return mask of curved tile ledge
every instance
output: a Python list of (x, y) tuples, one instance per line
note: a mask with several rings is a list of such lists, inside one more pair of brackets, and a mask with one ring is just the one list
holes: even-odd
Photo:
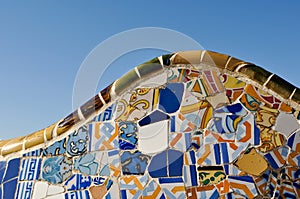
[[(184, 51), (166, 55), (153, 59), (138, 66), (130, 71), (118, 80), (114, 81), (111, 85), (104, 89), (97, 95), (81, 106), (80, 108), (58, 122), (42, 130), (40, 130), (29, 135), (8, 140), (0, 140), (0, 153), (2, 157), (19, 152), (23, 152), (41, 144), (42, 144), (69, 133), (74, 129), (78, 127), (89, 118), (93, 117), (98, 113), (104, 110), (111, 105), (112, 100), (122, 95), (139, 84), (154, 76), (159, 74), (166, 69), (182, 64), (186, 64), (195, 65), (204, 64), (212, 67), (216, 67), (224, 71), (242, 79), (268, 91), (269, 92), (296, 110), (300, 110), (300, 89), (294, 86), (280, 77), (258, 66), (224, 54), (210, 51), (202, 51)], [(80, 115), (78, 112), (80, 109)]]

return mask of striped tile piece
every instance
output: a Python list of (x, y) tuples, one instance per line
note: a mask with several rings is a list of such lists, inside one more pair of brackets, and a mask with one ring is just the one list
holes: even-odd
[(162, 188), (163, 191), (168, 198), (180, 199), (184, 199), (185, 197), (185, 188), (183, 179), (180, 177), (178, 178), (159, 178), (158, 183), (159, 181), (159, 184)]
[(88, 190), (84, 190), (80, 191), (76, 191), (70, 192), (65, 193), (65, 199), (90, 199), (90, 198)]
[(289, 152), (289, 148), (285, 147), (281, 147), (276, 149), (266, 154), (265, 157), (272, 168), (275, 169), (281, 168), (286, 162), (287, 157)]
[(287, 161), (288, 159), (288, 164), (295, 167), (300, 167), (300, 153), (296, 152), (297, 151), (292, 151), (288, 156)]
[(268, 187), (267, 188), (268, 184), (270, 175), (271, 172), (269, 170), (267, 171), (260, 176), (255, 178), (255, 180), (254, 180), (258, 189), (258, 191), (259, 191), (261, 195), (265, 195), (267, 191)]
[(120, 190), (120, 198), (123, 199), (141, 199), (142, 197), (142, 191), (140, 190), (133, 189), (131, 190)]
[(130, 190), (143, 190), (146, 185), (148, 181), (148, 175), (143, 175), (145, 176), (124, 176), (119, 178), (120, 189), (123, 190), (123, 189)]
[(300, 153), (300, 130), (297, 131), (293, 133), (288, 137), (287, 144), (293, 151), (296, 151)]
[(184, 152), (188, 150), (190, 148), (191, 144), (191, 133), (170, 133), (169, 136), (169, 146), (172, 148), (177, 149)]
[(258, 191), (256, 189), (255, 183), (252, 178), (253, 177), (247, 176), (228, 176), (228, 180), (230, 185), (235, 192), (249, 198), (253, 198), (258, 195)]
[(196, 163), (195, 151), (193, 150), (191, 150), (187, 152), (184, 154), (184, 164), (187, 165), (195, 165)]
[(254, 116), (251, 114), (250, 114), (243, 118), (243, 119), (239, 124), (237, 128), (236, 137), (236, 141), (239, 142), (244, 142), (249, 143), (255, 146), (259, 145), (260, 143), (260, 132), (257, 126), (256, 125)]
[(41, 158), (31, 158), (27, 159), (23, 159), (21, 165), (21, 170), (19, 178), (20, 181), (25, 180), (35, 180), (39, 179), (40, 170), (41, 168)]
[(143, 192), (143, 199), (150, 199), (157, 198), (161, 198), (161, 197), (163, 193), (161, 188), (155, 180), (151, 180), (144, 189)]
[(196, 170), (196, 166), (194, 165), (184, 165), (183, 168), (183, 176), (184, 182), (186, 187), (197, 186), (199, 185), (198, 180), (197, 172)]
[(209, 144), (205, 144), (204, 146), (199, 149), (196, 153), (197, 164), (200, 165), (204, 165), (208, 166), (213, 165), (220, 165), (221, 163), (220, 145), (218, 144), (211, 145)]
[(201, 198), (210, 199), (217, 199), (219, 198), (219, 194), (217, 188), (213, 185), (209, 185), (211, 186), (197, 187), (192, 187), (187, 189), (186, 192), (186, 197), (189, 199), (203, 199)]
[(18, 185), (16, 196), (15, 198), (18, 199), (27, 199), (31, 197), (33, 190), (33, 186), (34, 182), (30, 181), (26, 181), (22, 182), (19, 182)]

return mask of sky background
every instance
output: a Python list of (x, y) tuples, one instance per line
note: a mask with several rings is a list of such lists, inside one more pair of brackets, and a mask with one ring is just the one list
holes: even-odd
[[(159, 27), (172, 29), (185, 34), (199, 42), (205, 49), (231, 55), (244, 60), (252, 62), (280, 76), (299, 87), (300, 83), (300, 66), (299, 62), (300, 52), (300, 1), (275, 1), (267, 0), (263, 1), (255, 0), (250, 2), (242, 1), (204, 1), (200, 2), (192, 1), (133, 1), (129, 4), (122, 1), (112, 1), (108, 3), (97, 1), (67, 1), (63, 0), (35, 1), (0, 1), (0, 108), (1, 112), (0, 121), (0, 139), (6, 139), (28, 134), (46, 127), (67, 115), (72, 111), (72, 97), (73, 87), (77, 71), (85, 58), (98, 44), (113, 35), (133, 28), (150, 27)], [(135, 66), (161, 54), (160, 50), (144, 50), (127, 54), (114, 62), (99, 83), (98, 89), (104, 88), (114, 80)]]

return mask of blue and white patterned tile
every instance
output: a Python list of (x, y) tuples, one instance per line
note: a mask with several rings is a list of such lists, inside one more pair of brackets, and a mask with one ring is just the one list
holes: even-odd
[(255, 183), (252, 177), (248, 176), (228, 176), (228, 180), (232, 189), (237, 193), (244, 196), (251, 198), (253, 198), (258, 195), (258, 192), (256, 188)]
[(41, 158), (31, 158), (27, 159), (22, 159), (21, 164), (21, 169), (20, 173), (19, 178), (20, 181), (25, 180), (38, 180), (39, 178), (41, 167)]
[(71, 176), (72, 172), (72, 164), (73, 166), (72, 160), (66, 157), (62, 156), (58, 156), (56, 157), (44, 158), (42, 166), (42, 176), (41, 174), (42, 179), (43, 179), (53, 184), (56, 184), (61, 183)]
[(177, 149), (184, 152), (188, 150), (191, 146), (191, 133), (169, 133), (169, 146), (172, 148)]
[(98, 161), (96, 158), (96, 153), (88, 153), (84, 155), (83, 155), (78, 158), (74, 160), (74, 169), (79, 171), (80, 173), (88, 175), (95, 175), (98, 173), (99, 165), (102, 162), (98, 162)]
[(31, 197), (33, 190), (33, 186), (34, 182), (30, 181), (25, 181), (23, 182), (19, 182), (18, 184), (18, 188), (16, 193), (16, 197), (14, 198), (19, 199), (27, 199), (31, 198)]
[(183, 168), (183, 176), (185, 187), (197, 186), (199, 185), (198, 181), (198, 177), (197, 174), (196, 167), (195, 165), (184, 165)]
[(118, 126), (119, 134), (119, 148), (122, 150), (129, 150), (136, 149), (136, 146), (138, 142), (138, 130), (137, 125), (133, 122), (120, 122)]
[(176, 178), (159, 178), (158, 181), (159, 185), (161, 186), (163, 191), (167, 197), (172, 198), (180, 199), (184, 199), (186, 195), (186, 193), (183, 179), (180, 177)]
[(289, 148), (287, 147), (281, 147), (276, 149), (275, 149), (272, 151), (264, 155), (264, 156), (267, 160), (272, 168), (276, 170), (276, 169), (280, 168), (285, 165), (287, 157), (289, 153)]
[(23, 157), (37, 157), (41, 156), (43, 150), (41, 149), (38, 149), (31, 151), (23, 154)]
[(123, 175), (143, 175), (145, 172), (147, 167), (150, 160), (150, 156), (144, 154), (139, 151), (123, 151), (120, 156), (121, 160), (121, 164), (122, 170)]
[(73, 174), (64, 184), (64, 185), (68, 191), (73, 191), (77, 190), (86, 189), (92, 185), (93, 180), (91, 176), (86, 176), (79, 174)]
[(43, 156), (55, 156), (64, 154), (66, 150), (66, 138), (63, 139), (58, 141), (57, 141), (53, 144), (44, 149), (43, 150), (42, 152)]
[(88, 137), (88, 131), (87, 126), (82, 126), (77, 130), (69, 135), (68, 138), (66, 148), (68, 155), (73, 156), (78, 156), (85, 153), (87, 151)]
[(106, 122), (102, 123), (96, 122), (88, 125), (89, 135), (89, 140), (90, 138), (89, 145), (89, 151), (102, 151), (115, 149), (119, 149), (118, 136), (117, 125), (113, 122)]
[(100, 122), (109, 121), (113, 119), (113, 114), (114, 114), (116, 109), (116, 105), (114, 104), (111, 105), (111, 106), (107, 108), (93, 119), (94, 122)]
[(74, 191), (65, 193), (65, 199), (90, 199), (89, 193), (88, 190), (83, 190), (81, 191)]

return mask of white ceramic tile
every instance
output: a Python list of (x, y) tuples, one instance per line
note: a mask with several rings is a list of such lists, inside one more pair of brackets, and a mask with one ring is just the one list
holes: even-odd
[(168, 146), (168, 121), (163, 121), (151, 124), (150, 124), (140, 128), (139, 130), (139, 134), (138, 149), (144, 153), (148, 154), (155, 153), (165, 150)]
[(49, 185), (48, 184), (47, 182), (36, 182), (34, 185), (33, 193), (32, 198), (37, 199), (45, 198), (47, 194), (47, 190)]
[(55, 185), (50, 185), (48, 188), (47, 194), (48, 196), (53, 195), (60, 194), (58, 193), (63, 193), (65, 190), (63, 187)]

